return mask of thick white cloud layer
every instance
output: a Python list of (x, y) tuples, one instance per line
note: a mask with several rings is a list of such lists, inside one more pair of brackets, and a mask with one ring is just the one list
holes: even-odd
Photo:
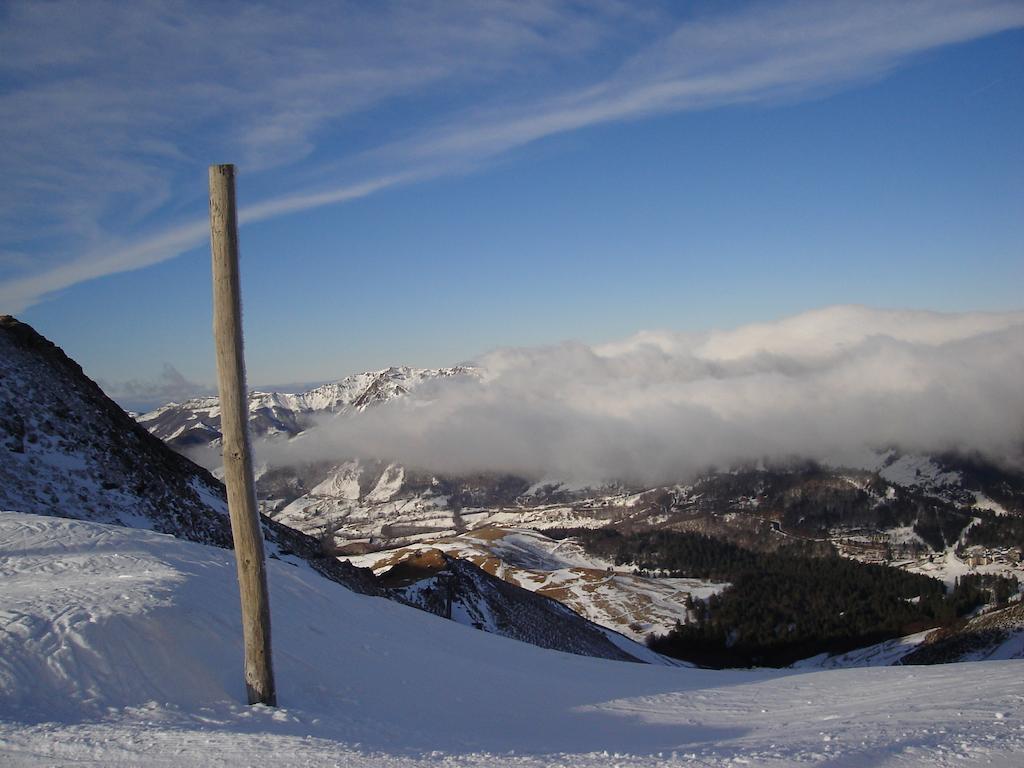
[(416, 394), (353, 417), (326, 420), (289, 445), (261, 446), (261, 458), (276, 462), (358, 455), (391, 459), (439, 472), (497, 471), (586, 482), (613, 480), (649, 483), (680, 481), (703, 469), (749, 461), (786, 461), (798, 457), (841, 461), (871, 448), (894, 446), (914, 452), (976, 451), (1002, 464), (1021, 464), (1024, 438), (1024, 313), (944, 314), (840, 306), (809, 312), (776, 322), (698, 334), (644, 332), (620, 342), (593, 347), (573, 342), (549, 347), (496, 350), (480, 361), (486, 373), (481, 380), (442, 380)]

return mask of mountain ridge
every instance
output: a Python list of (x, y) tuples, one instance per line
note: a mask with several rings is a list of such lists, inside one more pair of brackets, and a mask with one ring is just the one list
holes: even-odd
[[(502, 559), (509, 551), (475, 534), (493, 527), (514, 531), (608, 528), (625, 532), (660, 528), (706, 534), (746, 547), (768, 551), (798, 544), (821, 555), (834, 553), (866, 562), (883, 562), (942, 579), (950, 587), (961, 574), (977, 572), (1024, 576), (1024, 474), (995, 466), (977, 455), (914, 455), (889, 446), (844, 457), (795, 460), (787, 464), (760, 462), (712, 471), (673, 485), (649, 487), (619, 483), (577, 484), (498, 473), (441, 474), (380, 459), (323, 456), (321, 460), (264, 467), (257, 481), (260, 502), (265, 513), (320, 540), (327, 550), (379, 573), (419, 551), (432, 548), (469, 560), (519, 586), (559, 596), (579, 613), (641, 642), (651, 632), (666, 632), (677, 619), (687, 620), (689, 595), (707, 595), (711, 584), (683, 582), (677, 587), (656, 580), (653, 586), (625, 571), (607, 578), (600, 567), (533, 569)], [(392, 389), (386, 402), (416, 394)], [(287, 448), (279, 445), (272, 454), (287, 463)], [(363, 411), (349, 410), (339, 417), (358, 419)], [(610, 608), (629, 604), (628, 611)]]
[[(223, 485), (207, 471), (176, 452), (132, 419), (57, 346), (20, 321), (7, 316), (0, 319), (0, 464), (0, 509), (151, 530), (230, 550), (233, 544)], [(565, 608), (539, 604), (536, 595), (509, 585), (484, 584), (491, 577), (460, 568), (461, 580), (476, 587), (478, 611), (504, 616), (506, 620), (486, 629), (511, 638), (602, 658), (656, 660), (656, 654), (624, 638), (617, 644), (595, 625)], [(332, 556), (320, 540), (264, 515), (261, 520), (268, 558), (301, 565), (358, 593), (382, 597), (413, 606), (400, 592), (381, 585), (373, 572)], [(387, 369), (383, 376), (358, 393), (359, 407), (367, 407), (399, 379), (417, 379), (415, 369)]]
[[(384, 369), (359, 373), (298, 393), (251, 391), (249, 395), (249, 425), (255, 436), (279, 435), (294, 437), (310, 425), (314, 416), (340, 415), (362, 411), (373, 406), (408, 394), (425, 383), (436, 379), (463, 376), (479, 376), (478, 369), (470, 366), (457, 366), (441, 368), (416, 368), (408, 366), (394, 366)], [(138, 416), (137, 420), (151, 432), (172, 446), (185, 447), (220, 442), (219, 398), (215, 396), (202, 396), (180, 402), (171, 402)]]

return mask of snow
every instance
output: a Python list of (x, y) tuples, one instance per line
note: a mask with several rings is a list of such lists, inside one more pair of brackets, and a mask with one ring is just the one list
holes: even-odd
[(893, 565), (914, 573), (919, 573), (943, 581), (948, 592), (953, 589), (957, 580), (962, 576), (979, 571), (980, 569), (971, 567), (957, 556), (952, 546), (943, 552), (909, 561), (896, 561)]
[[(1022, 564), (999, 559), (987, 564), (972, 565), (957, 555), (956, 546), (952, 546), (943, 551), (922, 556), (915, 559), (893, 561), (892, 565), (915, 573), (919, 573), (943, 581), (948, 591), (953, 589), (957, 579), (969, 574), (981, 574), (1020, 578), (1022, 574)], [(980, 518), (974, 517), (961, 532), (958, 545), (964, 545), (968, 531), (974, 526), (982, 522)]]
[(902, 455), (880, 469), (879, 474), (882, 478), (896, 484), (906, 486), (913, 486), (918, 485), (929, 489), (958, 484), (962, 479), (960, 473), (943, 471), (935, 461), (929, 457), (910, 455)]
[[(221, 514), (225, 515), (229, 514), (225, 498), (218, 494), (208, 485), (194, 478), (189, 481), (190, 487), (194, 490), (203, 504), (209, 508)], [(132, 525), (128, 527), (140, 527)]]
[(401, 465), (391, 464), (385, 470), (374, 487), (367, 495), (365, 501), (372, 503), (387, 502), (397, 495), (401, 489), (405, 480), (405, 470)]
[(913, 543), (919, 545), (923, 548), (927, 546), (924, 541), (917, 532), (913, 530), (913, 525), (906, 525), (888, 529), (885, 533), (889, 540), (894, 545), (904, 545)]
[[(358, 374), (299, 393), (252, 391), (249, 397), (250, 422), (259, 436), (282, 434), (291, 436), (300, 432), (308, 415), (343, 415), (363, 411), (372, 406), (404, 395), (434, 379), (456, 377), (479, 377), (479, 372), (475, 368), (458, 366), (452, 368), (422, 369), (402, 366)], [(162, 439), (169, 441), (179, 438), (194, 429), (218, 433), (220, 428), (207, 422), (220, 419), (219, 399), (215, 397), (198, 397), (179, 403), (170, 403), (137, 417), (137, 421)]]
[(793, 669), (830, 669), (864, 667), (891, 666), (919, 646), (933, 630), (929, 629), (921, 632), (858, 649), (844, 654), (832, 655), (825, 653), (792, 664)]
[(916, 486), (932, 491), (948, 486), (953, 486), (962, 482), (962, 475), (958, 472), (944, 470), (932, 457), (914, 454), (902, 454), (890, 449), (883, 451), (865, 449), (860, 451), (847, 451), (842, 454), (822, 460), (824, 465), (839, 468), (859, 469), (878, 473), (880, 477), (892, 483), (904, 486)]
[(359, 481), (361, 473), (361, 468), (358, 461), (350, 461), (344, 463), (330, 474), (326, 479), (310, 490), (309, 497), (331, 497), (344, 500), (355, 501), (360, 498), (360, 488)]
[(965, 655), (965, 660), (970, 661), (1024, 659), (1024, 633), (1020, 632), (1011, 633), (1004, 642), (994, 649), (985, 649)]
[(1019, 691), (1021, 660), (935, 666), (799, 671), (710, 671), (605, 661), (548, 651), (487, 634), (382, 599), (356, 595), (301, 566), (269, 561), (279, 709), (243, 706), (237, 587), (231, 553), (149, 532), (73, 520), (0, 512), (0, 570), (5, 592), (0, 622), (0, 762), (7, 766), (84, 765), (121, 766), (265, 765), (284, 766), (518, 766), (803, 765), (890, 766), (1017, 765), (1024, 748), (1024, 698)]
[(975, 498), (975, 507), (993, 512), (997, 516), (1005, 516), (1009, 514), (1007, 510), (1000, 504), (987, 496), (981, 492), (975, 491), (973, 494)]
[(180, 407), (183, 404), (173, 401), (171, 401), (155, 409), (145, 413), (134, 416), (137, 422), (144, 424), (155, 419), (164, 413)]

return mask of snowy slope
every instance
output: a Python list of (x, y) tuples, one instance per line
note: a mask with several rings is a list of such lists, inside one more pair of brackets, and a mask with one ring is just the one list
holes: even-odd
[(894, 766), (1017, 765), (1024, 748), (1024, 698), (1019, 691), (1020, 661), (808, 672), (753, 671), (729, 672), (657, 667), (571, 656), (487, 635), (381, 599), (357, 595), (317, 576), (303, 566), (269, 563), (280, 709), (244, 707), (241, 680), (237, 590), (230, 553), (149, 532), (57, 518), (3, 512), (0, 516), (0, 569), (5, 587), (0, 639), (0, 763), (11, 766), (76, 765), (472, 766), (807, 765)]
[(944, 663), (951, 660), (972, 661), (995, 659), (1024, 659), (1024, 605), (1019, 598), (1005, 607), (980, 613), (962, 625), (937, 630), (929, 634), (920, 645), (901, 659), (901, 664), (927, 664)]
[(902, 658), (915, 650), (933, 630), (926, 630), (904, 637), (896, 638), (841, 654), (831, 655), (824, 653), (793, 663), (792, 667), (798, 669), (834, 669), (860, 667), (891, 666), (898, 664)]
[(837, 655), (821, 654), (795, 663), (791, 667), (803, 669), (818, 668), (830, 669), (871, 666), (926, 664), (991, 660), (1024, 660), (1024, 603), (1018, 598), (1003, 607), (990, 608), (964, 621), (950, 627), (927, 630)]

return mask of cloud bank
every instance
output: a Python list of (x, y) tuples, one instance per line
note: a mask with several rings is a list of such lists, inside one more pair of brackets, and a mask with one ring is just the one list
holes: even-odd
[(321, 3), (77, 2), (59, 1), (5, 5), (0, 32), (0, 75), (8, 86), (0, 92), (0, 143), (12, 149), (0, 158), (0, 311), (17, 312), (70, 285), (105, 275), (145, 267), (203, 244), (206, 234), (205, 165), (234, 158), (246, 180), (240, 218), (253, 221), (356, 199), (394, 186), (467, 170), (542, 137), (614, 121), (735, 104), (802, 98), (882, 75), (918, 53), (1024, 25), (1024, 4), (1002, 0), (906, 0), (798, 0), (691, 8), (604, 0), (585, 4), (552, 0), (519, 0), (483, 4), (470, 0), (406, 3)]
[(326, 419), (292, 443), (259, 446), (260, 459), (274, 463), (352, 456), (394, 459), (411, 466), (447, 473), (491, 471), (582, 482), (615, 480), (651, 484), (677, 482), (708, 468), (755, 461), (782, 462), (798, 458), (856, 461), (866, 450), (895, 446), (910, 452), (975, 451), (998, 463), (1022, 466), (1024, 445), (1024, 313), (946, 314), (840, 306), (809, 312), (776, 322), (696, 334), (647, 332), (601, 347), (570, 343), (547, 347), (497, 350), (482, 358), (483, 379), (441, 380), (415, 394), (349, 418)]

